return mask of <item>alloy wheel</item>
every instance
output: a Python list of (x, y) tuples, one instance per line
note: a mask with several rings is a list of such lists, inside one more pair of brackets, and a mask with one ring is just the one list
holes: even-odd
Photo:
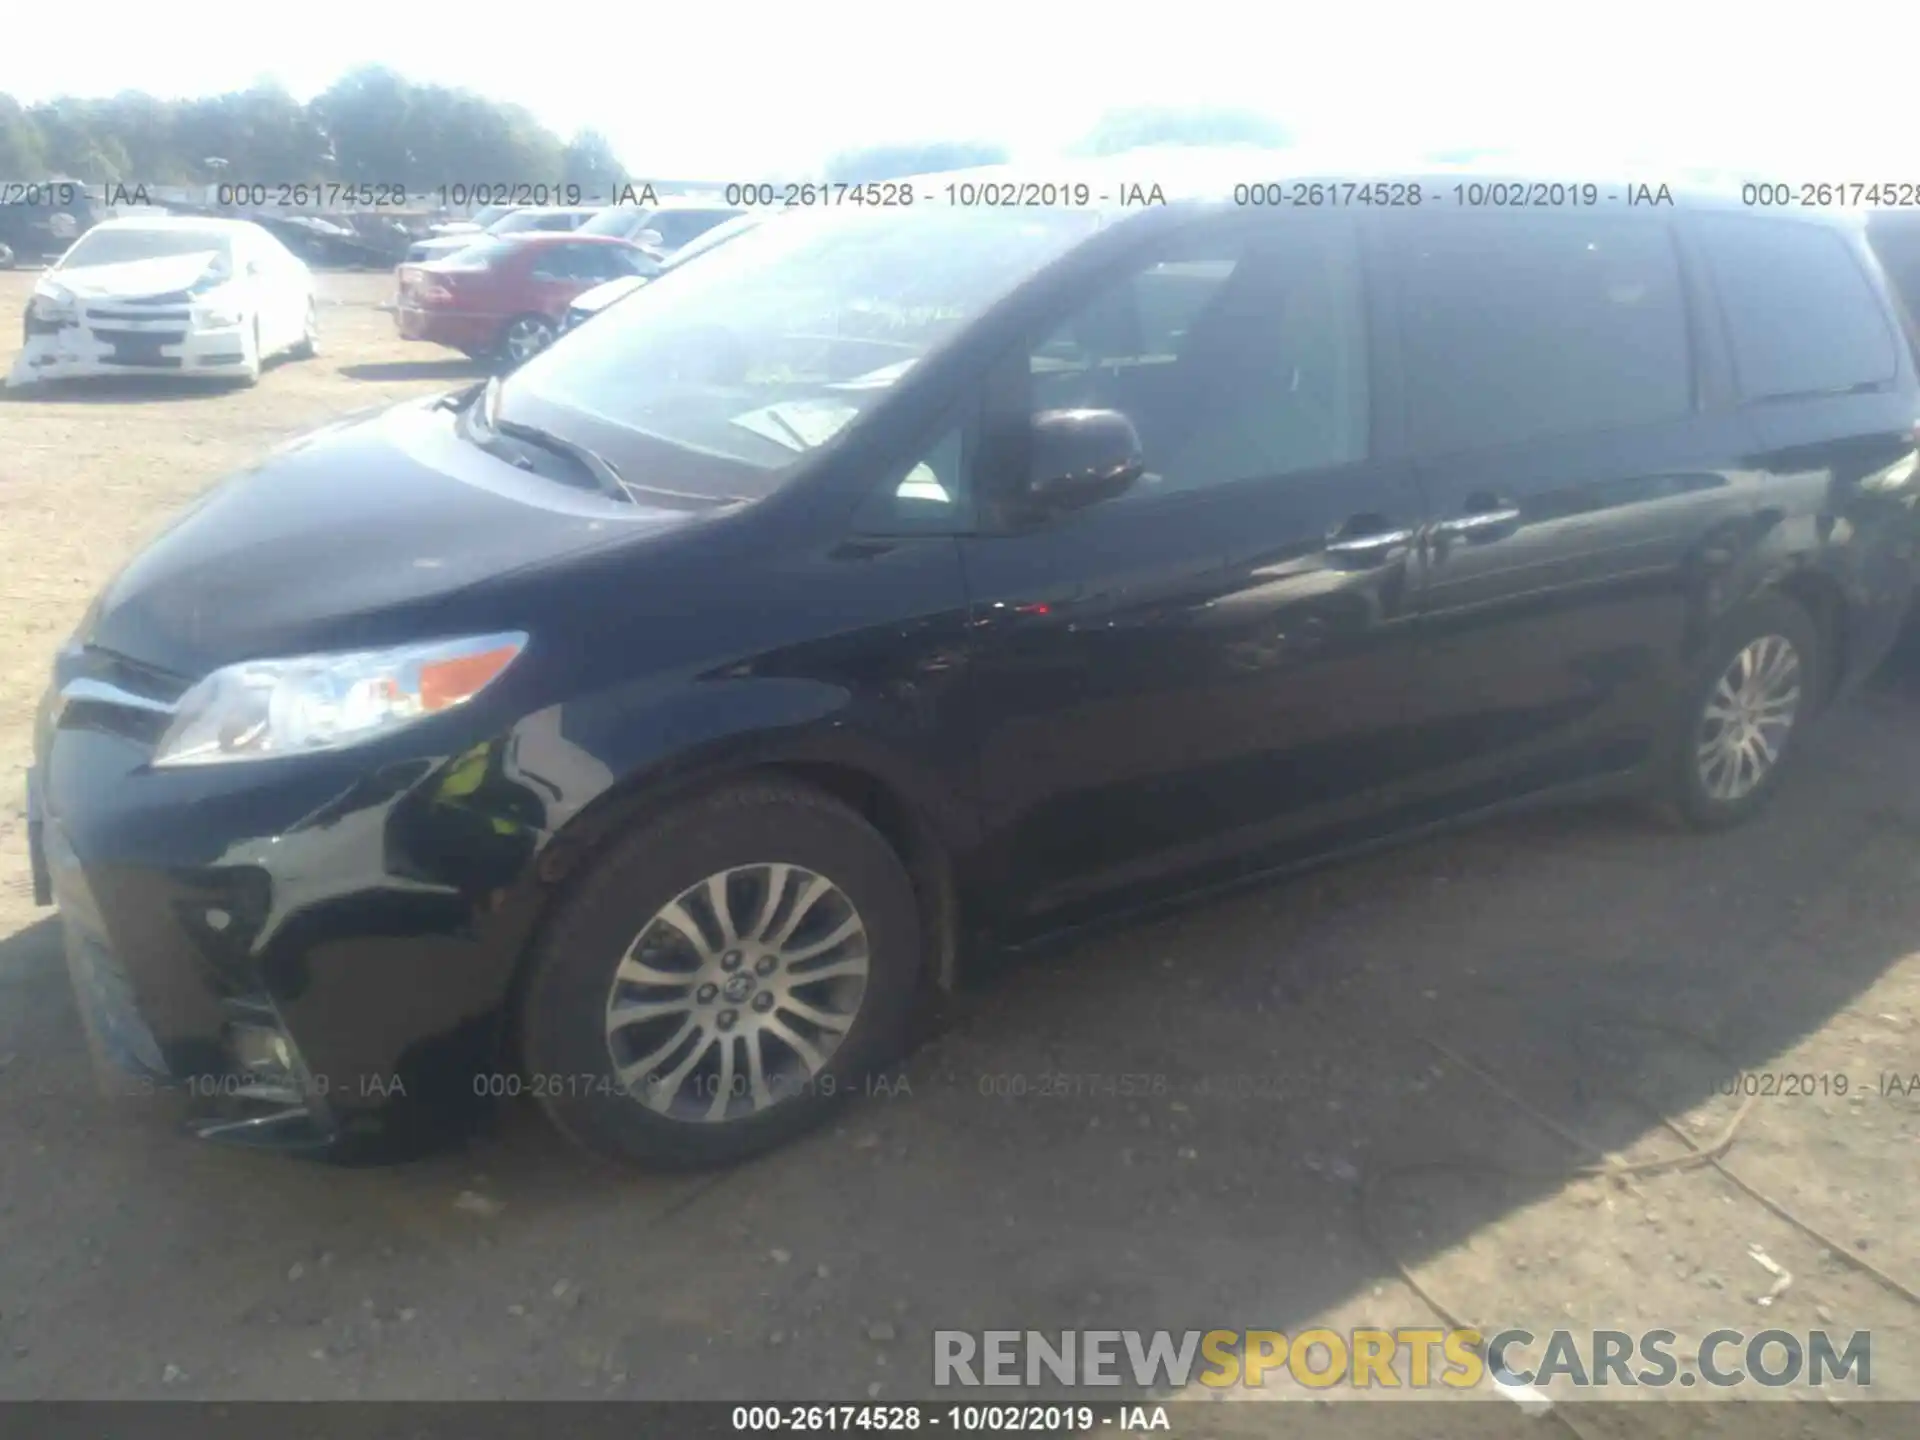
[(828, 878), (791, 864), (763, 863), (726, 869), (694, 885), (658, 911), (634, 940), (615, 971), (605, 1016), (608, 1053), (623, 1093), (658, 1113), (678, 1120), (720, 1122), (757, 1114), (809, 1088), (832, 1083), (819, 1078), (858, 1016), (868, 985), (870, 955), (866, 923), (845, 893)]
[(552, 338), (550, 330), (543, 322), (530, 318), (515, 320), (508, 328), (505, 335), (505, 348), (508, 358), (516, 365), (523, 362), (547, 347)]
[(1756, 790), (1778, 766), (1800, 709), (1802, 670), (1800, 655), (1790, 640), (1777, 633), (1750, 640), (1733, 658), (1710, 692), (1696, 738), (1696, 765), (1702, 789), (1713, 802), (1737, 802)]

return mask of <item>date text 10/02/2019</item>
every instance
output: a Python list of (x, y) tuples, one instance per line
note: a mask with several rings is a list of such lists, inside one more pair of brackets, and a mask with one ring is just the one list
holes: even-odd
[(915, 1403), (887, 1404), (849, 1404), (742, 1405), (732, 1408), (731, 1425), (735, 1433), (816, 1434), (937, 1431), (956, 1435), (1085, 1433), (1100, 1425), (1122, 1431), (1171, 1431), (1171, 1426), (1165, 1405), (1136, 1404), (1107, 1407), (1053, 1404), (997, 1405), (966, 1404), (938, 1406)]

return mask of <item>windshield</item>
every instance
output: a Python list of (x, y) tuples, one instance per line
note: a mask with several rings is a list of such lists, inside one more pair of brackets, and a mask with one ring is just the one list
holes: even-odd
[(751, 489), (768, 494), (806, 452), (823, 446), (879, 401), (912, 366), (1025, 279), (1104, 223), (1098, 212), (993, 210), (930, 206), (906, 211), (828, 211), (782, 218), (721, 246), (700, 264), (676, 267), (518, 370), (502, 385), (501, 411), (540, 409), (549, 428), (609, 426), (764, 472)]
[(490, 226), (490, 234), (509, 234), (540, 229), (547, 216), (547, 212), (532, 210), (522, 210), (506, 216)]
[(644, 227), (640, 222), (653, 212), (647, 207), (622, 206), (603, 209), (579, 227), (579, 234), (602, 235), (624, 238)]
[(148, 229), (134, 228), (96, 228), (85, 235), (71, 247), (57, 268), (110, 265), (164, 257), (211, 253), (224, 257), (229, 254), (230, 236), (220, 231), (168, 227)]
[(489, 205), (475, 212), (471, 218), (471, 222), (487, 229), (514, 212), (517, 207), (512, 205)]

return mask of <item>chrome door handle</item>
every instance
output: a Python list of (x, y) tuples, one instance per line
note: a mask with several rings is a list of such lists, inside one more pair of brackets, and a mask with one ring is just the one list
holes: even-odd
[(1503, 508), (1438, 522), (1431, 527), (1433, 533), (1444, 536), (1469, 534), (1475, 531), (1513, 523), (1521, 518), (1521, 511), (1517, 508)]
[(1395, 529), (1342, 539), (1329, 540), (1324, 547), (1327, 552), (1339, 554), (1367, 553), (1399, 545), (1410, 544), (1416, 537), (1416, 531), (1409, 529)]

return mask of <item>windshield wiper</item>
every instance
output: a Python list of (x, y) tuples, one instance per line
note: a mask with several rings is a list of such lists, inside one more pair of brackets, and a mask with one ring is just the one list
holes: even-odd
[(497, 418), (489, 421), (488, 428), (499, 435), (549, 451), (572, 461), (589, 475), (598, 489), (609, 497), (631, 503), (635, 500), (634, 494), (613, 465), (591, 449), (535, 426)]
[(768, 418), (791, 438), (798, 450), (804, 452), (812, 448), (806, 438), (776, 409), (770, 409), (765, 412)]
[[(500, 436), (553, 453), (571, 461), (588, 475), (597, 489), (610, 498), (633, 504), (635, 496), (613, 465), (591, 449), (536, 426), (503, 419), (498, 415), (500, 377), (495, 376), (445, 400), (456, 402), (451, 408), (459, 408), (479, 399), (468, 415), (469, 424), (483, 437)], [(525, 468), (531, 468), (530, 462), (518, 462)]]
[(443, 395), (436, 400), (433, 408), (457, 412), (465, 409), (486, 390), (489, 381), (479, 381)]
[[(476, 396), (481, 398), (468, 412), (468, 425), (477, 432), (476, 439), (489, 435), (500, 436), (542, 449), (571, 460), (591, 477), (597, 489), (611, 498), (635, 504), (642, 495), (659, 497), (668, 501), (726, 508), (751, 503), (748, 497), (689, 493), (626, 481), (612, 463), (588, 447), (531, 424), (502, 419), (498, 415), (499, 379), (494, 377), (466, 391), (444, 399), (455, 403), (448, 408), (464, 408)], [(531, 469), (531, 464), (523, 459), (512, 463)]]

